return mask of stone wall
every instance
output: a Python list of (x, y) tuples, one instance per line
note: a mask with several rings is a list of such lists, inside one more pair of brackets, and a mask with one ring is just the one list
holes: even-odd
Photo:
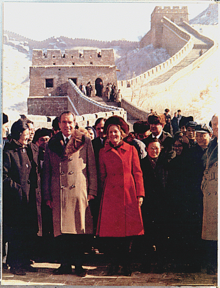
[(142, 120), (146, 120), (149, 114), (149, 113), (133, 104), (129, 101), (126, 101), (126, 100), (122, 98), (121, 105), (122, 108), (126, 110), (128, 114), (129, 114), (136, 119)]
[[(127, 121), (127, 113), (125, 110), (121, 109), (119, 110), (104, 112), (99, 112), (92, 114), (87, 114), (81, 115), (76, 116), (76, 121), (77, 123), (80, 127), (93, 126), (98, 118), (102, 117), (107, 119), (108, 118), (112, 116), (117, 115), (121, 117), (126, 121)], [(28, 113), (27, 118), (34, 122), (34, 126), (36, 131), (38, 128), (46, 127), (44, 128), (52, 129), (52, 123), (53, 119), (61, 114), (61, 113), (66, 110), (62, 110), (62, 112), (53, 116), (48, 117), (46, 116), (42, 116), (29, 114)], [(13, 121), (9, 121), (9, 127), (11, 127), (13, 123)]]
[(172, 22), (179, 25), (180, 24), (184, 22), (182, 21), (188, 22), (188, 7), (186, 6), (181, 7), (177, 6), (169, 7), (171, 6), (166, 6), (164, 7), (160, 6), (156, 6), (154, 10), (151, 15), (151, 28), (149, 32), (141, 39), (140, 43), (140, 47), (142, 48), (152, 43), (155, 48), (159, 48), (162, 47), (162, 40), (164, 31), (163, 30), (163, 17), (167, 18)]
[(162, 20), (163, 22), (163, 26), (162, 43), (162, 47), (166, 49), (169, 55), (172, 56), (178, 52), (190, 39), (191, 38), (190, 34), (189, 34), (181, 29), (181, 28), (170, 20), (168, 18), (164, 17)]
[(147, 46), (151, 44), (152, 44), (152, 39), (151, 41), (152, 36), (151, 35), (152, 31), (151, 30), (146, 33), (148, 34), (145, 34), (144, 38), (143, 36), (139, 43), (140, 48), (146, 47)]
[(37, 115), (43, 115), (50, 116), (59, 115), (64, 111), (68, 110), (72, 111), (74, 110), (71, 106), (68, 96), (50, 96), (52, 97), (44, 96), (46, 97), (40, 96), (37, 96), (33, 97), (29, 97), (27, 100), (28, 110), (28, 114)]
[(85, 96), (74, 83), (73, 81), (69, 80), (68, 83), (68, 87), (67, 92), (71, 101), (72, 101), (73, 105), (78, 113), (80, 115), (88, 113), (106, 112), (111, 111), (115, 111), (115, 110), (119, 111), (122, 109), (112, 106), (110, 106), (99, 103), (95, 101), (89, 97)]
[(72, 49), (73, 50), (67, 49), (66, 48), (65, 53), (61, 54), (61, 50), (57, 49), (49, 49), (48, 48), (47, 53), (43, 53), (43, 51), (38, 49), (34, 49), (33, 51), (32, 60), (32, 66), (40, 66), (57, 65), (55, 66), (66, 65), (70, 66), (73, 65), (109, 65), (115, 65), (114, 58), (114, 53), (113, 49), (101, 49), (100, 57), (98, 57), (98, 51), (94, 49), (89, 49), (81, 51)]
[(214, 45), (214, 41), (206, 36), (202, 34), (201, 34), (194, 28), (186, 22), (184, 21), (181, 25), (181, 26), (186, 27), (188, 31), (189, 31), (197, 37), (198, 37), (205, 42), (206, 42), (207, 46), (206, 44), (206, 49), (212, 47)]
[[(44, 66), (38, 67), (34, 66), (30, 67), (30, 84), (29, 97), (36, 96), (46, 96), (50, 95), (53, 96), (63, 96), (67, 95), (65, 83), (70, 79), (75, 79), (77, 85), (78, 87), (81, 83), (85, 84), (90, 81), (93, 88), (93, 93), (95, 93), (95, 82), (99, 77), (102, 81), (104, 86), (109, 82), (117, 84), (116, 66), (112, 65), (113, 66), (103, 66)], [(46, 79), (52, 79), (53, 83), (53, 87), (46, 87)]]
[[(175, 41), (177, 42), (176, 46), (174, 44), (174, 47), (178, 47), (179, 46), (178, 41), (178, 33), (181, 38), (185, 37), (189, 41), (184, 41), (185, 45), (180, 48), (174, 55), (164, 62), (156, 66), (142, 74), (141, 74), (134, 78), (128, 80), (124, 80), (118, 81), (118, 88), (121, 89), (122, 94), (126, 95), (131, 92), (127, 91), (131, 88), (127, 88), (130, 87), (133, 89), (138, 89), (141, 85), (145, 85), (152, 80), (168, 71), (176, 65), (186, 57), (190, 52), (193, 48), (194, 43), (192, 37), (187, 33), (183, 32), (181, 28), (180, 28), (175, 24), (173, 23), (168, 19), (164, 17), (163, 20), (166, 26), (171, 27), (172, 27), (175, 32), (176, 36), (176, 40)], [(170, 48), (170, 49), (174, 49), (175, 48)]]
[(72, 112), (77, 115), (81, 115), (89, 113), (108, 112), (113, 112), (117, 111), (121, 113), (123, 109), (118, 107), (110, 106), (99, 103), (88, 97), (83, 94), (71, 79), (65, 85), (65, 89), (68, 96), (33, 96), (28, 98), (28, 114), (37, 115), (44, 115), (49, 116), (60, 115), (63, 111), (68, 110)]
[(192, 63), (186, 67), (182, 69), (169, 78), (170, 79), (158, 85), (148, 87), (148, 93), (150, 94), (154, 94), (163, 92), (167, 91), (168, 87), (169, 87), (179, 79), (182, 77), (186, 76), (188, 74), (194, 69), (202, 64), (207, 59), (216, 51), (218, 47), (216, 43), (214, 43), (212, 47), (206, 51), (203, 55), (199, 57)]

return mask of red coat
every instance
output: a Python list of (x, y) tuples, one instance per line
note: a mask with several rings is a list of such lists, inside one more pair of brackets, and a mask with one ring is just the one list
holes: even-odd
[(142, 172), (138, 155), (135, 147), (124, 142), (117, 151), (108, 144), (106, 147), (100, 150), (99, 158), (101, 187), (103, 187), (102, 192), (102, 197), (97, 230), (97, 234), (101, 237), (123, 237), (127, 236), (140, 235), (144, 234), (143, 221), (142, 222), (141, 210), (138, 205), (137, 200), (137, 196), (145, 196)]

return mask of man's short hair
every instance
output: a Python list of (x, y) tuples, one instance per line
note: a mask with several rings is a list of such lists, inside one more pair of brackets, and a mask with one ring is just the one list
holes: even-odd
[(56, 131), (60, 130), (59, 126), (58, 122), (59, 124), (59, 117), (57, 117), (53, 119), (52, 124), (53, 129)]
[(94, 125), (95, 128), (103, 119), (104, 123), (106, 120), (106, 118), (101, 117), (97, 119)]
[(164, 115), (160, 115), (155, 112), (154, 112), (150, 114), (149, 113), (148, 119), (148, 123), (151, 124), (156, 124), (154, 125), (160, 124), (164, 126), (166, 122), (165, 123), (165, 119)]
[(62, 115), (67, 114), (71, 114), (73, 117), (75, 122), (76, 121), (76, 117), (75, 114), (70, 111), (64, 111), (64, 113), (63, 111), (59, 117), (59, 122), (60, 124)]

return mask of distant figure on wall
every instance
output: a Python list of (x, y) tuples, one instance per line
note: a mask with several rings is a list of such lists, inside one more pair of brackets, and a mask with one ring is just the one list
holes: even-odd
[(79, 87), (79, 88), (83, 94), (86, 94), (86, 89), (84, 85), (83, 84), (82, 82)]
[(86, 86), (86, 95), (89, 97), (91, 97), (92, 90), (93, 90), (92, 86), (90, 82), (88, 82)]

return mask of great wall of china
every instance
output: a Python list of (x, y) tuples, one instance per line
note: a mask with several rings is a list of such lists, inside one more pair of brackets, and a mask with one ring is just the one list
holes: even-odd
[[(179, 78), (182, 77), (200, 65), (216, 51), (217, 45), (213, 40), (199, 33), (184, 20), (183, 13), (187, 14), (187, 9), (182, 10), (177, 7), (163, 7), (165, 8), (156, 7), (152, 15), (152, 20), (157, 16), (156, 23), (151, 23), (151, 30), (145, 35), (140, 43), (147, 45), (152, 42), (156, 46), (160, 46), (166, 49), (171, 56), (167, 61), (156, 66), (142, 74), (129, 80), (117, 81), (117, 86), (121, 91), (123, 96), (121, 108), (112, 107), (98, 103), (94, 100), (85, 96), (70, 78), (62, 86), (63, 91), (65, 91), (64, 95), (55, 95), (49, 96), (45, 94), (42, 96), (32, 93), (28, 99), (28, 113), (32, 119), (36, 119), (35, 115), (57, 116), (62, 111), (67, 109), (73, 111), (77, 116), (79, 125), (93, 125), (95, 121), (98, 117), (108, 117), (112, 115), (119, 115), (127, 119), (127, 112), (136, 119), (146, 119), (148, 112), (136, 106), (127, 99), (141, 87), (147, 87), (147, 91), (150, 93), (157, 91), (163, 91)], [(90, 67), (94, 65), (98, 66), (105, 65), (110, 69), (115, 69), (114, 64), (105, 57), (109, 52), (102, 51), (103, 59), (97, 59), (94, 51), (85, 52), (85, 61), (83, 71), (87, 68), (87, 73), (91, 72)], [(62, 56), (60, 50), (54, 51), (48, 51), (48, 55), (51, 60), (43, 59), (42, 51), (37, 50), (33, 55), (38, 56), (38, 62), (34, 62), (36, 57), (33, 58), (33, 65), (32, 69), (34, 70), (34, 64), (39, 64), (45, 67), (48, 65), (56, 65), (60, 71)], [(73, 66), (78, 64), (72, 61), (75, 56), (75, 61), (80, 61), (78, 55), (69, 56), (69, 65)], [(52, 55), (54, 52), (59, 56), (59, 61)], [(65, 51), (65, 57), (71, 54), (70, 51)], [(55, 64), (44, 61), (58, 61)], [(198, 54), (202, 48), (203, 54)], [(98, 77), (98, 73), (93, 80)], [(173, 12), (169, 15), (169, 11)], [(75, 54), (79, 53), (75, 50)], [(160, 28), (157, 24), (160, 23)]]

